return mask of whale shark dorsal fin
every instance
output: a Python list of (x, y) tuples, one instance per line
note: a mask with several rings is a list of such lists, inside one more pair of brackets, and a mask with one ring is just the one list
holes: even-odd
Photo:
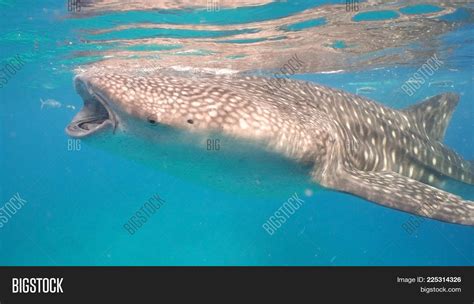
[(459, 95), (454, 93), (444, 93), (429, 98), (421, 103), (414, 105), (403, 110), (407, 114), (409, 114), (420, 130), (424, 130), (430, 138), (441, 142), (444, 138), (445, 132), (452, 116), (454, 110), (459, 100)]

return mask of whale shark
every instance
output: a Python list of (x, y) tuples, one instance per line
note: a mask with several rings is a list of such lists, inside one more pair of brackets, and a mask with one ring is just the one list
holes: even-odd
[[(323, 188), (351, 194), (382, 206), (441, 221), (474, 226), (474, 203), (443, 189), (443, 183), (447, 178), (470, 186), (474, 185), (474, 165), (441, 142), (459, 99), (457, 94), (449, 92), (434, 96), (405, 109), (397, 110), (362, 96), (310, 82), (286, 79), (278, 89), (270, 85), (270, 79), (260, 76), (236, 75), (228, 76), (204, 75), (189, 77), (183, 74), (160, 71), (147, 74), (124, 71), (90, 69), (77, 74), (74, 79), (75, 90), (83, 98), (83, 106), (66, 128), (67, 135), (79, 138), (135, 158), (151, 161), (160, 168), (198, 179), (204, 179), (238, 191), (265, 189), (270, 192), (284, 189), (290, 185), (319, 185)], [(219, 140), (219, 151), (209, 150), (209, 141)]]

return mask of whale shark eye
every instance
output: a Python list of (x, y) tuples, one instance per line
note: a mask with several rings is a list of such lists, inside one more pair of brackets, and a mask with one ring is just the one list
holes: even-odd
[(151, 125), (155, 125), (157, 122), (155, 118), (156, 117), (151, 116), (147, 118), (148, 123), (153, 124)]
[(186, 121), (190, 124), (193, 124), (195, 122), (191, 119), (189, 119)]

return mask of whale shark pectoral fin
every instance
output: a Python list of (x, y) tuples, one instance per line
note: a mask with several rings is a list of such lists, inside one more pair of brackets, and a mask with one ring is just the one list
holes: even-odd
[(464, 200), (460, 197), (427, 185), (394, 172), (377, 172), (346, 169), (339, 170), (336, 178), (331, 178), (325, 186), (356, 195), (381, 205), (411, 213), (417, 215), (447, 222), (474, 226), (474, 202)]

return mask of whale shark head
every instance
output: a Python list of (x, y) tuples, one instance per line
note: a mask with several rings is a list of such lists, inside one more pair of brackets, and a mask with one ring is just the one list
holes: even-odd
[[(212, 79), (203, 79), (199, 80), (165, 74), (142, 75), (133, 73), (95, 72), (87, 71), (77, 75), (74, 80), (75, 89), (83, 101), (83, 106), (66, 127), (66, 132), (70, 137), (83, 139), (91, 145), (139, 162), (176, 176), (194, 180), (225, 190), (233, 189), (228, 184), (241, 184), (233, 188), (241, 192), (245, 189), (251, 195), (258, 193), (290, 193), (309, 185), (308, 168), (265, 149), (266, 143), (259, 131), (254, 131), (250, 117), (252, 110), (245, 107), (253, 96), (233, 86), (234, 82), (223, 82)], [(238, 117), (247, 117), (245, 121)], [(242, 140), (242, 134), (248, 137)]]
[(117, 118), (111, 107), (111, 101), (106, 87), (102, 85), (95, 78), (89, 79), (85, 77), (76, 76), (75, 81), (75, 86), (77, 93), (83, 98), (83, 107), (75, 116), (66, 128), (66, 133), (70, 136), (76, 138), (81, 138), (93, 135), (99, 132), (114, 130), (117, 124)]
[[(96, 73), (86, 72), (76, 76), (74, 80), (75, 88), (77, 92), (83, 99), (83, 106), (66, 128), (66, 131), (69, 136), (76, 138), (85, 138), (100, 135), (112, 135), (118, 130), (125, 130), (130, 127), (132, 119), (134, 125), (141, 124), (145, 127), (147, 125), (159, 125), (159, 119), (166, 108), (167, 101), (165, 95), (157, 93), (166, 87), (157, 83), (157, 78), (132, 77), (113, 73)], [(172, 120), (168, 118), (168, 123)]]
[(104, 133), (108, 134), (131, 129), (148, 131), (152, 126), (155, 134), (161, 129), (188, 132), (207, 133), (225, 129), (231, 133), (240, 131), (246, 127), (245, 133), (255, 137), (239, 117), (250, 115), (251, 109), (245, 108), (249, 101), (239, 96), (231, 95), (232, 86), (215, 79), (204, 81), (199, 81), (193, 78), (164, 74), (143, 75), (132, 72), (127, 73), (92, 71), (84, 72), (76, 76), (74, 80), (75, 89), (83, 100), (83, 107), (66, 128), (67, 135), (77, 138), (85, 138)]

